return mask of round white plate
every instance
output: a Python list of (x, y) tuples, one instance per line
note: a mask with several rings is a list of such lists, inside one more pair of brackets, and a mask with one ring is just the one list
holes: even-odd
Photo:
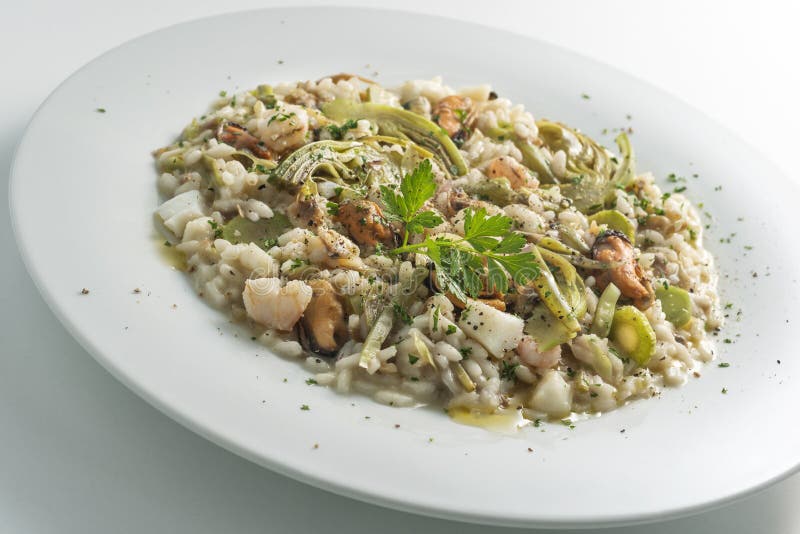
[[(668, 95), (610, 67), (544, 43), (471, 24), (397, 12), (350, 9), (269, 9), (204, 19), (145, 35), (97, 58), (63, 83), (36, 113), (18, 149), (12, 173), (11, 200), (15, 230), (26, 265), (54, 313), (101, 364), (150, 403), (201, 435), (270, 469), (335, 492), (394, 508), (461, 520), (525, 526), (595, 526), (653, 520), (696, 511), (748, 494), (796, 470), (800, 461), (800, 431), (793, 422), (800, 407), (795, 324), (800, 323), (797, 267), (800, 263), (791, 200), (798, 198), (798, 187), (727, 131)], [(710, 366), (684, 387), (568, 428), (560, 425), (528, 428), (511, 437), (457, 424), (437, 409), (395, 409), (305, 384), (306, 374), (297, 363), (272, 356), (195, 297), (183, 274), (170, 269), (159, 254), (150, 214), (158, 203), (151, 149), (166, 144), (222, 90), (249, 88), (264, 83), (316, 78), (336, 72), (356, 72), (389, 84), (441, 74), (454, 87), (491, 81), (498, 93), (527, 106), (536, 116), (558, 119), (577, 126), (610, 146), (614, 128), (631, 127), (641, 169), (651, 169), (669, 190), (668, 173), (686, 177), (687, 193), (710, 213), (708, 241), (720, 264), (723, 301), (731, 303), (729, 324), (719, 336), (720, 359), (731, 367)]]

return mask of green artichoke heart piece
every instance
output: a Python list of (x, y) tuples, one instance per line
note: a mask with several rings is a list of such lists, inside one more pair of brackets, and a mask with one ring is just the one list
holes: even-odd
[(279, 213), (275, 213), (272, 218), (253, 221), (243, 216), (236, 216), (225, 224), (222, 228), (222, 238), (234, 244), (249, 243), (254, 243), (266, 251), (274, 245), (273, 241), (293, 226), (286, 215)]
[(444, 130), (434, 123), (420, 115), (400, 108), (369, 102), (361, 103), (342, 99), (338, 99), (322, 105), (322, 111), (328, 118), (338, 121), (366, 119), (374, 123), (378, 128), (381, 135), (408, 139), (435, 154), (447, 171), (458, 176), (466, 174), (468, 167), (456, 146)]
[(371, 146), (357, 141), (341, 141), (325, 140), (310, 143), (299, 148), (286, 157), (272, 172), (271, 176), (281, 185), (296, 186), (319, 174), (324, 174), (339, 182), (355, 181), (385, 183), (393, 181), (398, 172), (396, 167), (380, 152)]
[[(603, 209), (605, 203), (613, 198), (614, 190), (618, 188), (624, 189), (631, 185), (635, 176), (635, 158), (629, 139), (624, 132), (620, 133), (615, 140), (620, 151), (621, 161), (614, 157), (603, 147), (589, 137), (562, 124), (546, 120), (541, 120), (536, 122), (542, 143), (541, 147), (518, 135), (510, 124), (501, 124), (486, 131), (486, 135), (496, 140), (511, 140), (520, 151), (523, 157), (523, 163), (536, 174), (542, 184), (559, 184), (562, 194), (571, 199), (574, 205), (583, 212), (595, 212)], [(551, 156), (562, 150), (566, 156), (566, 175), (563, 179), (556, 176), (551, 165)]]

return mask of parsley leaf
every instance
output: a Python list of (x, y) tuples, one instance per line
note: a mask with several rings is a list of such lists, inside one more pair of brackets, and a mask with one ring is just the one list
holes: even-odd
[(445, 238), (428, 238), (419, 244), (407, 245), (394, 250), (394, 254), (419, 251), (429, 256), (436, 266), (437, 283), (442, 290), (450, 293), (463, 302), (469, 297), (477, 297), (485, 287), (490, 291), (508, 292), (509, 278), (517, 284), (525, 284), (539, 275), (539, 268), (535, 254), (521, 251), (527, 241), (524, 236), (510, 230), (513, 220), (503, 215), (488, 216), (486, 210), (482, 208), (477, 210), (468, 209), (465, 214), (464, 238), (460, 240)]
[[(437, 280), (439, 287), (444, 288), (462, 302), (466, 300), (468, 296), (478, 296), (482, 289), (482, 283), (479, 274), (483, 269), (479, 256), (472, 254), (465, 250), (446, 246), (437, 251), (438, 259), (434, 259)], [(450, 243), (450, 240), (435, 240), (436, 245), (428, 250), (434, 250), (441, 244)]]
[(407, 245), (409, 234), (421, 233), (424, 228), (432, 228), (442, 223), (442, 217), (431, 211), (419, 212), (425, 202), (434, 195), (436, 187), (433, 177), (432, 167), (429, 160), (423, 160), (413, 171), (402, 179), (398, 193), (386, 186), (380, 186), (382, 200), (386, 209), (387, 218), (405, 222), (405, 232), (403, 246)]
[(417, 234), (422, 232), (424, 228), (432, 228), (437, 226), (442, 223), (442, 218), (433, 212), (431, 211), (425, 211), (417, 214), (407, 222), (406, 229), (408, 233)]
[(492, 249), (498, 245), (497, 237), (505, 235), (509, 230), (512, 224), (512, 219), (506, 216), (499, 214), (487, 217), (487, 213), (485, 208), (481, 208), (477, 211), (471, 210), (467, 210), (465, 214), (464, 227), (464, 236), (467, 241), (480, 251)]
[(503, 214), (489, 215), (485, 208), (465, 210), (464, 237), (456, 240), (445, 237), (427, 238), (420, 243), (409, 245), (408, 241), (410, 234), (421, 234), (425, 228), (432, 228), (442, 223), (442, 218), (432, 211), (418, 211), (434, 194), (436, 189), (430, 160), (423, 160), (414, 171), (403, 178), (398, 192), (386, 186), (381, 186), (381, 194), (387, 218), (405, 223), (405, 233), (402, 246), (391, 253), (395, 254), (422, 252), (433, 261), (438, 285), (441, 290), (452, 294), (456, 298), (464, 302), (469, 297), (476, 297), (485, 289), (506, 293), (509, 288), (509, 279), (522, 286), (538, 276), (539, 268), (535, 254), (522, 251), (527, 242), (525, 236), (512, 230), (513, 220)]
[(524, 236), (518, 233), (511, 233), (504, 237), (493, 250), (495, 252), (501, 254), (518, 254), (527, 242)]
[(432, 197), (435, 191), (435, 184), (433, 180), (432, 166), (429, 160), (425, 159), (416, 167), (414, 171), (403, 179), (400, 186), (400, 191), (407, 207), (412, 214), (418, 211), (427, 200)]

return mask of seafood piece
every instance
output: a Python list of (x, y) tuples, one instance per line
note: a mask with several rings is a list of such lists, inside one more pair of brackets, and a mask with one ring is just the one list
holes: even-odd
[(247, 315), (252, 319), (262, 325), (267, 327), (285, 331), (291, 330), (303, 314), (312, 298), (312, 288), (305, 282), (294, 280), (282, 287), (280, 278), (260, 278), (246, 280), (243, 295), (243, 299)]
[(633, 246), (625, 234), (616, 230), (609, 230), (597, 237), (592, 249), (593, 258), (604, 263), (618, 264), (597, 276), (597, 286), (603, 290), (609, 282), (613, 282), (625, 297), (630, 298), (639, 309), (644, 310), (650, 307), (654, 302), (655, 294), (651, 283), (634, 256), (634, 250)]

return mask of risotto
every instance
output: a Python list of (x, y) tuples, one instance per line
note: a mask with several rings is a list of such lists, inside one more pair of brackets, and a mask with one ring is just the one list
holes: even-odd
[(318, 80), (259, 87), (229, 95), (222, 91), (208, 113), (190, 122), (176, 142), (155, 152), (159, 192), (167, 199), (156, 210), (156, 219), (170, 246), (185, 258), (185, 269), (201, 299), (251, 326), (256, 342), (305, 366), (313, 376), (310, 381), (344, 393), (359, 392), (391, 406), (442, 405), (451, 412), (491, 414), (515, 410), (531, 420), (610, 411), (636, 398), (652, 398), (665, 386), (678, 386), (715, 354), (709, 333), (721, 326), (713, 258), (703, 247), (703, 227), (692, 204), (680, 193), (662, 193), (651, 174), (637, 172), (633, 149), (625, 132), (616, 137), (616, 154), (574, 128), (549, 120), (540, 120), (484, 85), (455, 91), (438, 79), (406, 82), (390, 89), (358, 76), (342, 74)]

